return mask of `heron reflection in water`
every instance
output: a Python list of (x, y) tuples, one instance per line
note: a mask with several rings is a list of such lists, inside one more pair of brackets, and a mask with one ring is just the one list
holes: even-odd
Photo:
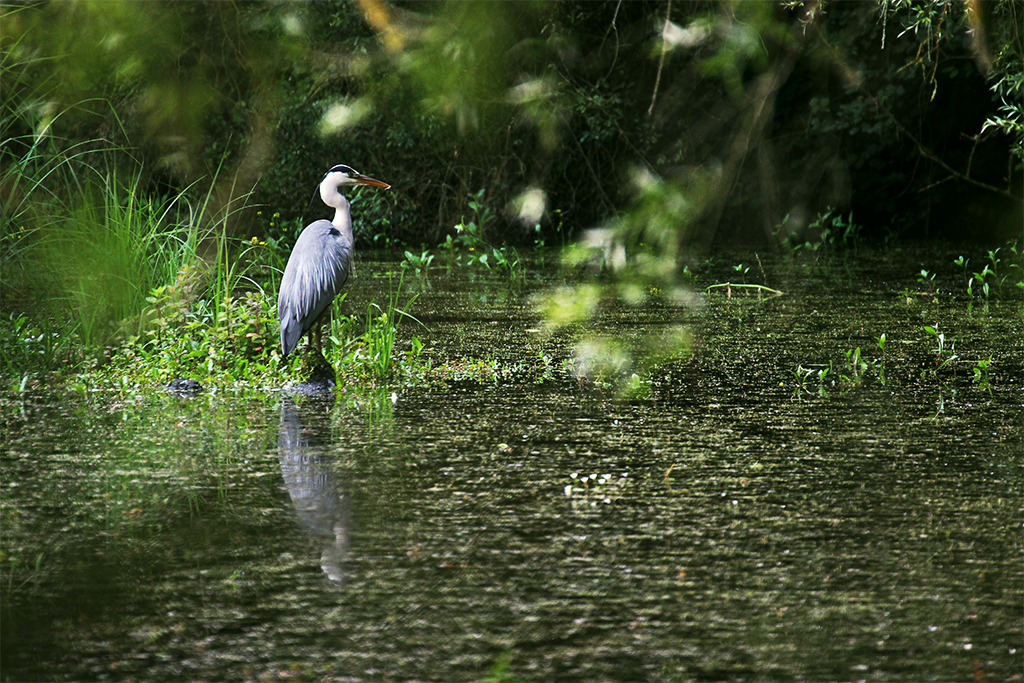
[(310, 535), (321, 548), (321, 568), (330, 580), (341, 582), (343, 577), (342, 564), (348, 552), (348, 536), (350, 517), (348, 496), (332, 469), (333, 460), (326, 436), (330, 434), (329, 413), (333, 398), (311, 397), (296, 399), (286, 395), (282, 400), (279, 436), (279, 457), (283, 480), (299, 518)]

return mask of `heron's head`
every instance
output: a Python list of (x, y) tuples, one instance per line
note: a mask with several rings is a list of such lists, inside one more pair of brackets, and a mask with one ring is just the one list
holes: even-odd
[(339, 188), (347, 186), (366, 185), (381, 187), (387, 189), (391, 185), (375, 179), (361, 174), (349, 166), (340, 164), (332, 167), (325, 175), (321, 182), (321, 187), (330, 187)]
[(346, 186), (367, 185), (381, 187), (387, 189), (390, 185), (381, 181), (363, 175), (347, 165), (336, 165), (327, 172), (319, 185), (319, 194), (326, 205), (338, 209), (349, 206), (340, 189)]

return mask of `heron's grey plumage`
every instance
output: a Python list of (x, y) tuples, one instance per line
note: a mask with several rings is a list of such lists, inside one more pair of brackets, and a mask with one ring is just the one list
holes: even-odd
[[(305, 332), (309, 330), (330, 304), (348, 279), (352, 249), (352, 240), (327, 220), (318, 220), (304, 229), (296, 244), (283, 276), (278, 305), (279, 318), (281, 322), (281, 336), (282, 350), (286, 356), (292, 352)], [(314, 258), (303, 259), (295, 258), (295, 253), (315, 255)]]
[(320, 194), (325, 204), (336, 209), (333, 221), (319, 220), (306, 227), (300, 235), (290, 256), (282, 279), (278, 303), (278, 313), (281, 326), (281, 340), (283, 355), (287, 356), (294, 350), (305, 333), (316, 328), (333, 300), (349, 277), (354, 242), (349, 201), (338, 190), (343, 185), (372, 185), (387, 188), (387, 184), (362, 175), (347, 166), (339, 165), (332, 168), (320, 183)]

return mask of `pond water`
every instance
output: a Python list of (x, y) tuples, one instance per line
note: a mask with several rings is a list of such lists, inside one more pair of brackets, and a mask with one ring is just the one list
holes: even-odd
[[(938, 280), (934, 297), (915, 278), (920, 269), (951, 263), (956, 254), (901, 251), (802, 265), (762, 257), (748, 277), (786, 292), (772, 299), (714, 293), (700, 311), (664, 306), (608, 310), (594, 326), (628, 340), (666, 323), (691, 326), (694, 354), (655, 371), (647, 397), (631, 399), (569, 373), (572, 335), (543, 335), (529, 297), (541, 284), (510, 289), (496, 279), (432, 275), (413, 310), (427, 327), (416, 331), (437, 363), (473, 357), (528, 367), (543, 353), (553, 364), (548, 376), (513, 372), (493, 382), (452, 382), (447, 386), (339, 391), (335, 398), (213, 395), (30, 395), (6, 401), (3, 431), (2, 681), (477, 681), (1019, 681), (1024, 670), (1024, 569), (1022, 562), (1024, 353), (1021, 296), (969, 306), (959, 279)], [(387, 286), (387, 264), (362, 263), (350, 297), (355, 309)], [(870, 362), (885, 360), (885, 383), (872, 368), (859, 382), (841, 381), (847, 351), (859, 347)], [(959, 358), (945, 366), (925, 325), (938, 325)], [(703, 270), (701, 286), (737, 277), (731, 261)], [(991, 368), (975, 382), (974, 368), (991, 355)], [(886, 333), (884, 357), (874, 339)]]

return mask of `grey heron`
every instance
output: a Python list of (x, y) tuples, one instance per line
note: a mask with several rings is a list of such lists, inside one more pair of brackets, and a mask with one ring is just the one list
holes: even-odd
[(278, 315), (281, 327), (282, 356), (287, 357), (297, 346), (303, 334), (309, 332), (309, 344), (319, 351), (321, 347), (320, 327), (331, 303), (349, 276), (354, 242), (349, 202), (340, 189), (345, 186), (368, 185), (389, 189), (389, 184), (363, 175), (346, 165), (335, 165), (325, 175), (319, 185), (319, 194), (324, 204), (335, 209), (334, 220), (318, 220), (305, 227), (298, 239), (288, 260), (281, 283), (278, 301)]

